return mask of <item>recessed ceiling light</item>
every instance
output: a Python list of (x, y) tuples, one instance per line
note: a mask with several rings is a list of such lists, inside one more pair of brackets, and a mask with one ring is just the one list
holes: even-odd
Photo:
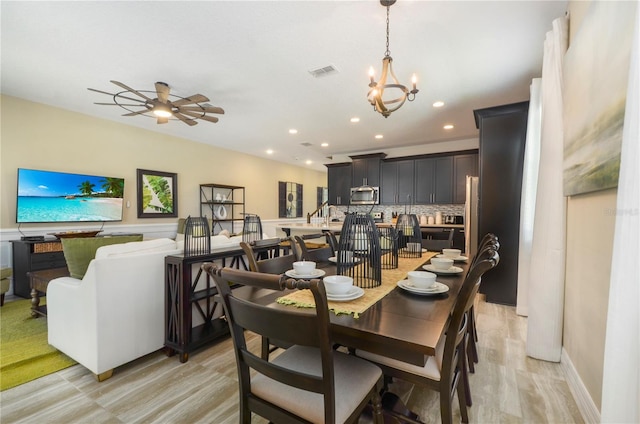
[(350, 122), (355, 123), (359, 122), (360, 120), (360, 118), (358, 117), (352, 117), (350, 120)]
[(306, 162), (304, 162), (308, 165), (311, 165), (313, 162), (310, 160), (306, 160)]
[(381, 134), (377, 134), (376, 136), (375, 134), (375, 139), (383, 139), (383, 135)]
[(330, 144), (326, 142), (322, 142), (324, 143), (321, 143), (321, 147), (328, 147), (329, 145)]
[(433, 103), (433, 107), (438, 108), (444, 106), (444, 102), (442, 101), (437, 101)]
[(289, 133), (292, 134), (297, 134), (298, 132), (298, 130), (296, 129), (289, 129)]
[(450, 130), (454, 128), (454, 125), (450, 124), (447, 124), (442, 127), (446, 130)]
[(274, 153), (275, 152), (271, 149), (269, 149), (265, 152), (270, 155)]

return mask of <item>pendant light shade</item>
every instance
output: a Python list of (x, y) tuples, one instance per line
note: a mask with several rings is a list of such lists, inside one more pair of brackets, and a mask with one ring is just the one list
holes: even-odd
[(263, 232), (262, 229), (261, 220), (259, 216), (254, 214), (246, 214), (244, 218), (242, 237), (243, 242), (250, 243), (254, 242), (258, 240), (262, 240), (262, 236)]

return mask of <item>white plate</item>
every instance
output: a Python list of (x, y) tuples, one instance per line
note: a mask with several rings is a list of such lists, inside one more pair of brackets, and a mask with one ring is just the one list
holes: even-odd
[(300, 274), (297, 274), (293, 269), (285, 272), (285, 276), (286, 275), (292, 278), (307, 279), (319, 278), (325, 275), (325, 271), (321, 269), (315, 269), (313, 273), (304, 275)]
[(407, 280), (402, 280), (397, 283), (398, 287), (399, 287), (414, 294), (422, 295), (424, 296), (435, 295), (445, 293), (449, 290), (449, 287), (444, 284), (440, 283), (436, 281), (435, 286), (437, 287), (426, 289), (418, 288), (414, 286)]
[[(469, 259), (465, 256), (462, 256), (462, 255), (455, 258), (451, 258), (449, 259), (453, 259), (456, 262), (465, 262)], [(448, 258), (448, 257), (443, 254), (440, 254), (436, 256), (440, 258)]]
[(423, 269), (427, 270), (428, 271), (443, 275), (451, 275), (458, 274), (464, 271), (463, 270), (463, 269), (459, 267), (453, 266), (446, 270), (443, 270), (435, 268), (432, 264), (426, 264), (428, 265), (423, 265)]
[(353, 286), (347, 293), (343, 294), (327, 294), (327, 299), (331, 301), (341, 302), (353, 300), (358, 298), (364, 295), (364, 289), (356, 286)]
[[(337, 263), (337, 257), (333, 256), (333, 257), (328, 258), (329, 261), (335, 263)], [(345, 263), (357, 263), (361, 261), (361, 259), (357, 258), (356, 257), (355, 261), (347, 262)]]

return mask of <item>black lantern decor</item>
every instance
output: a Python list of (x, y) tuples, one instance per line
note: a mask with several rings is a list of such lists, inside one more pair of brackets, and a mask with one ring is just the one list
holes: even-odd
[(206, 217), (197, 217), (193, 218), (189, 216), (185, 221), (184, 240), (184, 256), (194, 256), (207, 254), (211, 254), (211, 242), (209, 225)]
[(394, 227), (383, 227), (378, 229), (380, 235), (381, 257), (381, 265), (382, 269), (394, 269), (398, 267), (398, 233)]
[(422, 253), (421, 236), (421, 232), (417, 215), (413, 214), (402, 214), (397, 217), (396, 229), (398, 233), (398, 242), (399, 256), (406, 258), (416, 258), (421, 257)]
[(346, 215), (339, 239), (337, 257), (337, 274), (353, 277), (353, 284), (362, 288), (373, 288), (381, 285), (381, 253), (379, 232), (372, 217), (368, 214), (355, 213)]
[(243, 242), (250, 243), (254, 242), (258, 240), (262, 240), (262, 228), (261, 221), (259, 216), (254, 214), (246, 214), (244, 218), (242, 237)]

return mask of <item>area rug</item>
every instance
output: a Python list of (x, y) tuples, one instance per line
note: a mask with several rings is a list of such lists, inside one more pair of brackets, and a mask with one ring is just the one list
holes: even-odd
[(0, 391), (17, 386), (76, 364), (77, 363), (47, 343), (47, 322), (45, 317), (32, 318), (30, 312), (31, 300), (18, 300), (5, 303), (0, 309)]

